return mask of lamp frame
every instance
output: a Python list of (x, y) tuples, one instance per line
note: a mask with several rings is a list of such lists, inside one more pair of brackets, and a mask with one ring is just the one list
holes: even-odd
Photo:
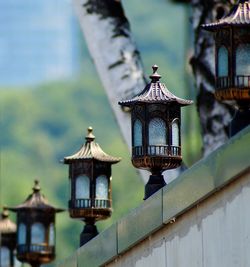
[[(152, 65), (153, 73), (150, 77), (152, 81), (148, 84), (147, 84), (143, 91), (131, 99), (122, 100), (118, 103), (124, 108), (129, 108), (131, 112), (132, 153), (132, 163), (136, 168), (143, 169), (150, 171), (152, 175), (149, 178), (148, 182), (145, 187), (145, 193), (144, 200), (148, 198), (160, 189), (166, 185), (162, 172), (171, 169), (176, 168), (181, 165), (182, 160), (181, 149), (181, 107), (189, 105), (193, 103), (193, 101), (182, 99), (176, 96), (168, 90), (164, 84), (160, 82), (161, 75), (157, 74), (158, 66), (156, 65)], [(166, 135), (164, 144), (150, 145), (150, 139), (149, 135), (150, 127), (150, 123), (152, 118), (160, 118), (165, 124)], [(137, 119), (141, 120), (142, 128), (142, 145), (136, 147), (134, 137), (134, 124)], [(177, 121), (178, 128), (178, 146), (173, 146), (172, 124)]]

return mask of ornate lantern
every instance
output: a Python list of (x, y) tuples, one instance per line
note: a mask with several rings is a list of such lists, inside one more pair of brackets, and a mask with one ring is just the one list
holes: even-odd
[(113, 157), (105, 153), (95, 141), (95, 137), (92, 132), (93, 130), (89, 126), (85, 144), (74, 155), (64, 158), (64, 163), (69, 165), (69, 176), (71, 188), (70, 192), (69, 211), (71, 217), (81, 219), (86, 223), (80, 237), (80, 247), (98, 234), (95, 222), (99, 220), (103, 220), (110, 217), (112, 212), (111, 181), (111, 165), (119, 162), (120, 158)]
[(161, 77), (157, 72), (158, 66), (154, 65), (153, 67), (153, 73), (150, 77), (151, 81), (142, 92), (130, 100), (120, 101), (119, 104), (123, 106), (131, 108), (132, 140), (132, 163), (137, 168), (149, 170), (152, 174), (145, 188), (145, 200), (165, 185), (165, 182), (162, 173), (165, 170), (176, 168), (180, 165), (182, 160), (181, 151), (181, 138), (180, 134), (181, 122), (181, 107), (192, 104), (192, 101), (182, 99), (177, 97), (167, 90), (165, 84), (159, 82)]
[(3, 208), (3, 211), (1, 215), (0, 222), (0, 267), (13, 267), (14, 265), (14, 253), (16, 246), (16, 224), (12, 222), (9, 218), (9, 214), (7, 208)]
[(216, 78), (216, 86), (215, 97), (220, 101), (227, 102), (237, 107), (238, 110), (231, 124), (231, 135), (233, 135), (249, 124), (250, 120), (250, 39), (250, 0), (240, 0), (232, 9), (229, 14), (216, 22), (201, 26), (205, 29), (214, 33), (215, 41), (215, 56)]
[(29, 263), (33, 266), (39, 266), (43, 264), (51, 262), (55, 257), (55, 214), (64, 210), (58, 209), (49, 204), (46, 198), (42, 195), (40, 191), (41, 189), (38, 181), (35, 181), (35, 184), (33, 188), (33, 193), (29, 195), (25, 202), (15, 207), (9, 209), (17, 213), (17, 257), (21, 262), (25, 262)]

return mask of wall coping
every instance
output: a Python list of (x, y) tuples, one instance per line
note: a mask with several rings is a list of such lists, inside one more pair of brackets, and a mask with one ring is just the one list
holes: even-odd
[(249, 158), (250, 154), (250, 126), (249, 126), (233, 137), (225, 144), (205, 158), (199, 161), (173, 181), (155, 194), (149, 198), (136, 208), (132, 210), (124, 217), (97, 236), (75, 252), (71, 257), (57, 264), (60, 267), (68, 267), (101, 266), (115, 258), (129, 249), (176, 218), (231, 182), (245, 172), (250, 170), (250, 162)]

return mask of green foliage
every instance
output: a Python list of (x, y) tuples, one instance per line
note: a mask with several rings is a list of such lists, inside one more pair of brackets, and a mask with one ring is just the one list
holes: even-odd
[[(72, 81), (61, 81), (41, 85), (35, 88), (0, 88), (1, 128), (0, 150), (1, 154), (0, 187), (0, 204), (6, 204), (12, 206), (19, 204), (30, 194), (34, 179), (39, 179), (44, 193), (51, 203), (59, 207), (67, 208), (68, 194), (68, 168), (59, 162), (62, 158), (75, 152), (85, 140), (86, 128), (91, 125), (94, 129), (94, 133), (98, 142), (106, 152), (112, 155), (122, 157), (122, 162), (113, 166), (113, 206), (114, 210), (112, 218), (97, 224), (100, 231), (107, 227), (134, 207), (138, 206), (142, 202), (144, 188), (141, 180), (132, 166), (130, 160), (130, 154), (122, 139), (108, 102), (93, 66), (86, 54), (86, 48), (83, 46), (83, 55), (84, 59), (81, 76)], [(184, 60), (186, 23), (184, 7), (171, 5), (166, 0), (146, 1), (132, 0), (134, 1), (124, 1), (126, 12), (131, 22), (133, 32), (144, 62), (147, 74), (151, 75), (151, 65), (158, 64), (163, 78), (170, 90), (179, 96), (184, 97), (189, 94), (184, 78)], [(84, 224), (70, 219), (67, 212), (57, 215), (57, 260), (61, 260), (74, 252), (78, 246), (80, 233)], [(199, 157), (200, 139), (197, 129), (197, 115), (195, 115), (195, 107), (183, 114), (183, 119), (190, 117), (188, 123), (184, 123), (184, 158), (190, 165)]]
[[(119, 218), (130, 209), (138, 205), (143, 200), (143, 184), (130, 162), (128, 150), (122, 140), (105, 95), (99, 83), (92, 79), (87, 78), (92, 76), (86, 75), (86, 79), (72, 82), (61, 82), (49, 84), (30, 90), (15, 91), (4, 89), (0, 90), (1, 122), (1, 176), (1, 204), (6, 204), (10, 206), (16, 205), (23, 201), (31, 191), (34, 179), (39, 178), (44, 193), (51, 203), (59, 207), (67, 208), (68, 194), (68, 167), (59, 163), (60, 159), (76, 151), (85, 140), (86, 129), (89, 125), (93, 126), (97, 141), (107, 153), (124, 158), (122, 162), (113, 166), (113, 206), (114, 210), (112, 218), (98, 225), (100, 231)], [(68, 256), (78, 247), (80, 233), (84, 224), (70, 219), (67, 212), (57, 216), (57, 243), (58, 259)]]

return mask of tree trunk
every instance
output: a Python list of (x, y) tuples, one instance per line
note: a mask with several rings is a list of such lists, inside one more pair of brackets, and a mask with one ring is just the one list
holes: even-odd
[(193, 10), (192, 22), (194, 33), (194, 54), (191, 60), (191, 63), (198, 91), (197, 103), (197, 107), (200, 117), (201, 126), (202, 132), (204, 157), (220, 146), (228, 139), (229, 129), (229, 124), (231, 120), (232, 113), (232, 109), (230, 106), (219, 103), (214, 96), (215, 81), (214, 50), (215, 45), (212, 33), (207, 32), (201, 28), (201, 25), (217, 20), (227, 13), (231, 7), (231, 3), (228, 1), (206, 0), (207, 1), (199, 0), (192, 0), (191, 2)]
[[(82, 29), (90, 54), (92, 57), (100, 78), (108, 97), (111, 106), (113, 110), (124, 138), (129, 147), (131, 147), (130, 114), (122, 110), (118, 104), (118, 101), (131, 98), (144, 89), (146, 82), (143, 72), (142, 62), (134, 41), (131, 34), (129, 23), (126, 17), (120, 0), (73, 0), (74, 7)], [(164, 177), (167, 182), (171, 181), (184, 169), (183, 165), (181, 168), (165, 173)], [(149, 172), (139, 171), (145, 183), (148, 180)]]
[(92, 57), (100, 78), (108, 97), (111, 106), (117, 119), (119, 125), (124, 138), (129, 147), (131, 146), (130, 127), (130, 115), (126, 112), (122, 111), (117, 101), (129, 98), (140, 92), (145, 86), (145, 77), (144, 79), (142, 64), (139, 53), (131, 35), (129, 23), (124, 13), (120, 0), (73, 0), (74, 7), (81, 25), (89, 51)]

